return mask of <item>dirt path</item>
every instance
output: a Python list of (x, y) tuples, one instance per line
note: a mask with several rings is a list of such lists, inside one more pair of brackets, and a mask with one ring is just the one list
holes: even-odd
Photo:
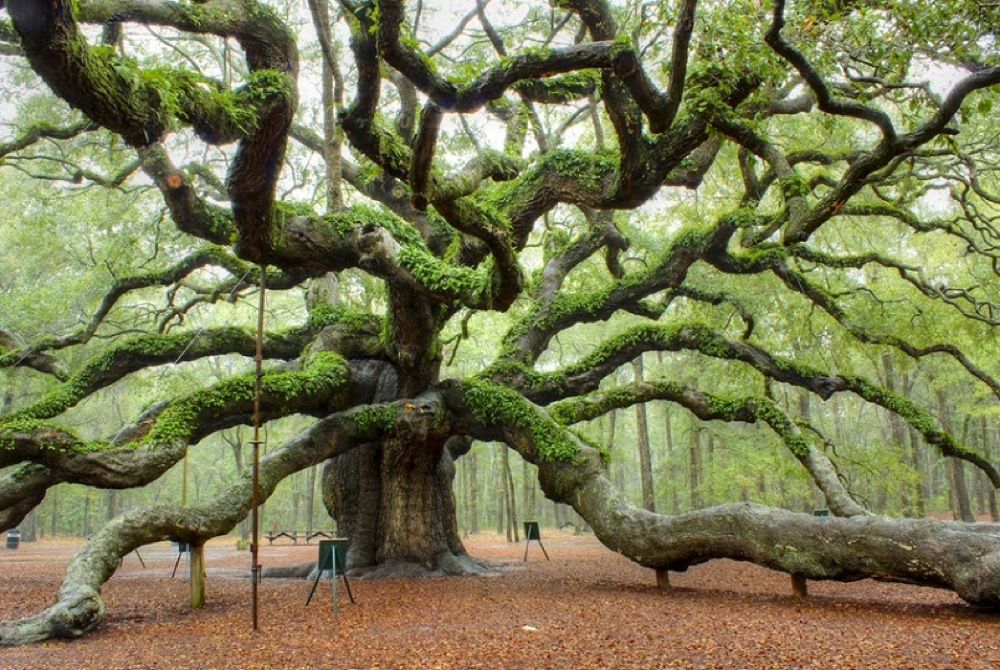
[[(467, 542), (471, 554), (510, 565), (498, 576), (419, 580), (351, 581), (357, 601), (332, 612), (330, 585), (324, 581), (308, 609), (304, 604), (310, 585), (305, 581), (270, 580), (261, 585), (261, 630), (250, 634), (250, 582), (240, 576), (249, 566), (249, 553), (235, 551), (233, 539), (211, 543), (207, 551), (209, 606), (198, 612), (189, 609), (182, 562), (177, 579), (169, 579), (177, 550), (165, 544), (143, 549), (144, 569), (133, 555), (105, 588), (109, 617), (95, 633), (75, 642), (57, 642), (0, 651), (0, 670), (77, 670), (95, 668), (142, 670), (297, 668), (455, 668), (527, 669), (654, 668), (953, 668), (957, 669), (1000, 668), (1000, 615), (971, 610), (949, 592), (871, 582), (851, 584), (811, 583), (809, 600), (792, 600), (788, 576), (747, 565), (720, 560), (671, 577), (672, 590), (657, 591), (653, 574), (604, 549), (593, 537), (548, 533), (543, 540), (553, 561), (547, 563), (534, 543), (527, 564), (521, 563), (524, 548), (484, 534)], [(32, 614), (50, 602), (74, 547), (71, 543), (34, 543), (13, 551), (0, 549), (0, 619)], [(293, 563), (315, 558), (315, 546), (264, 545), (260, 555), (265, 566)]]

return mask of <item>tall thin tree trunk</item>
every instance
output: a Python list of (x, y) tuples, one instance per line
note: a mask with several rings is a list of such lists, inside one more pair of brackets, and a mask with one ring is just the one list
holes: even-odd
[(921, 446), (920, 437), (916, 430), (911, 427), (907, 430), (908, 438), (907, 461), (918, 477), (913, 486), (914, 516), (921, 518), (926, 516), (926, 501), (928, 493), (928, 479), (926, 475), (921, 456)]
[(668, 486), (670, 494), (670, 501), (671, 513), (676, 514), (680, 512), (679, 503), (678, 484), (676, 480), (676, 470), (677, 466), (674, 454), (674, 449), (672, 429), (672, 417), (669, 406), (665, 403), (663, 404), (664, 414), (664, 433), (667, 459), (668, 463), (667, 472)]
[[(955, 519), (967, 522), (974, 522), (975, 518), (972, 513), (968, 490), (965, 477), (964, 462), (959, 459), (947, 457), (948, 470), (951, 486), (953, 503), (952, 510)], [(949, 431), (953, 430), (953, 422), (950, 404), (947, 402), (944, 391), (938, 389), (937, 394), (940, 418), (944, 429)], [(962, 442), (966, 443), (969, 423), (966, 418), (963, 431), (966, 435), (962, 437)]]
[(535, 490), (534, 479), (531, 467), (527, 460), (522, 459), (522, 499), (524, 516), (525, 520), (533, 520), (535, 516)]
[[(902, 418), (890, 411), (888, 415), (893, 444), (900, 450), (906, 463), (917, 474), (918, 478), (908, 490), (904, 490), (903, 499), (903, 507), (905, 515), (920, 517), (924, 516), (924, 505), (920, 477), (920, 471), (916, 448), (911, 439), (907, 439), (907, 427)], [(907, 374), (897, 376), (891, 355), (887, 352), (881, 357), (887, 389), (891, 391), (907, 395), (911, 384)]]
[(306, 508), (306, 530), (311, 533), (314, 527), (315, 513), (315, 498), (317, 471), (317, 467), (311, 467), (308, 471), (306, 489), (306, 498), (305, 502)]
[(478, 477), (478, 455), (474, 449), (465, 457), (469, 459), (468, 465), (470, 486), (469, 487), (469, 504), (470, 532), (476, 535), (479, 531), (479, 519), (478, 500), (479, 496)]
[[(986, 481), (986, 486), (987, 500), (991, 521), (995, 523), (1000, 522), (1000, 508), (998, 508), (997, 492), (990, 482)], [(984, 454), (989, 458), (993, 457), (989, 435), (986, 417), (980, 417), (980, 424), (981, 442)]]
[(692, 416), (689, 437), (689, 492), (691, 509), (697, 509), (702, 507), (702, 500), (700, 488), (700, 475), (701, 465), (700, 442), (700, 427), (696, 419)]
[(519, 531), (517, 526), (518, 520), (516, 501), (516, 488), (513, 479), (510, 465), (509, 454), (509, 449), (503, 448), (503, 473), (506, 479), (507, 484), (505, 488), (507, 504), (506, 508), (508, 523), (508, 541), (511, 541), (511, 535), (514, 542), (520, 542)]
[[(642, 506), (651, 512), (655, 512), (655, 495), (652, 472), (652, 461), (650, 447), (648, 421), (645, 402), (636, 404), (636, 418), (638, 449), (639, 456), (642, 500)], [(643, 358), (640, 354), (633, 362), (634, 377), (636, 382), (644, 381)]]
[(37, 541), (38, 527), (38, 519), (37, 508), (34, 508), (24, 519), (19, 526), (21, 530), (21, 540), (24, 542), (32, 542)]
[(115, 518), (117, 514), (117, 491), (112, 489), (106, 491), (105, 503), (106, 507), (105, 514), (105, 521), (109, 522)]
[(498, 536), (503, 536), (506, 528), (505, 518), (506, 495), (505, 490), (507, 483), (506, 479), (502, 474), (501, 456), (497, 449), (506, 449), (506, 446), (499, 445), (494, 449), (493, 458), (493, 475), (494, 487), (493, 489), (496, 502), (496, 527)]
[(299, 527), (299, 514), (302, 495), (300, 491), (296, 490), (302, 479), (301, 473), (296, 473), (292, 478), (292, 517), (291, 528), (296, 531)]
[[(613, 457), (612, 461), (614, 465), (614, 478), (615, 484), (620, 491), (625, 492), (626, 490), (625, 476), (623, 459), (619, 456)], [(608, 413), (609, 423), (608, 450), (612, 455), (616, 454), (615, 445), (618, 414), (616, 410), (612, 410)]]
[(52, 494), (52, 504), (50, 522), (50, 536), (54, 538), (57, 535), (59, 527), (59, 515), (60, 492), (58, 488), (54, 488)]

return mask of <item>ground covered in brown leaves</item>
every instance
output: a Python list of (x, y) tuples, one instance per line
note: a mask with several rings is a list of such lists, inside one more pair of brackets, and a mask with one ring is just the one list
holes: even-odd
[[(261, 586), (260, 630), (251, 633), (249, 565), (249, 552), (238, 552), (232, 539), (214, 541), (207, 549), (209, 606), (196, 612), (189, 609), (183, 561), (175, 579), (170, 578), (177, 550), (166, 544), (143, 549), (144, 569), (133, 554), (104, 589), (109, 615), (95, 632), (79, 640), (0, 650), (0, 670), (124, 669), (389, 668), (580, 668), (953, 668), (957, 669), (1000, 668), (1000, 615), (974, 610), (946, 591), (868, 582), (849, 584), (811, 583), (808, 600), (793, 600), (787, 576), (748, 565), (719, 560), (670, 577), (674, 588), (658, 591), (653, 574), (602, 547), (593, 537), (549, 532), (543, 540), (552, 560), (547, 563), (534, 542), (527, 563), (521, 563), (524, 548), (484, 534), (467, 542), (471, 554), (509, 565), (496, 576), (439, 579), (351, 581), (357, 604), (346, 603), (334, 614), (329, 582), (323, 582), (309, 607), (304, 605), (310, 584), (300, 580), (266, 580)], [(0, 549), (0, 619), (33, 614), (50, 602), (77, 543), (24, 543), (17, 551)], [(315, 557), (316, 546), (262, 546), (261, 558), (264, 565), (295, 563)]]

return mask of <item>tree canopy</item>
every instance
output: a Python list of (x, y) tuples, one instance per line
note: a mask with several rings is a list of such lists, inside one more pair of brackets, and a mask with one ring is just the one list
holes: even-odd
[[(848, 395), (889, 412), (942, 454), (969, 463), (1000, 489), (998, 466), (875, 365), (884, 357), (930, 365), (990, 405), (1000, 396), (999, 363), (988, 345), (998, 322), (997, 126), (990, 113), (1000, 79), (996, 3), (966, 0), (936, 2), (559, 0), (550, 5), (483, 0), (440, 6), (419, 1), (235, 0), (4, 0), (0, 2), (0, 85), (11, 102), (0, 138), (0, 187), (25, 209), (2, 212), (0, 370), (31, 387), (0, 410), (0, 529), (13, 528), (60, 482), (121, 490), (158, 480), (203, 438), (252, 419), (256, 382), (247, 365), (210, 383), (163, 384), (144, 375), (222, 356), (254, 357), (255, 293), (269, 292), (260, 409), (265, 421), (309, 416), (307, 428), (269, 451), (260, 466), (264, 498), (292, 474), (323, 463), (324, 502), (350, 540), (349, 568), (380, 574), (477, 572), (485, 567), (466, 554), (455, 528), (454, 465), (476, 440), (501, 442), (534, 465), (546, 496), (573, 506), (606, 545), (647, 566), (665, 572), (719, 557), (750, 561), (808, 579), (882, 579), (948, 587), (973, 604), (1000, 605), (1000, 531), (996, 526), (874, 516), (844, 484), (832, 439), (774, 393), (782, 387), (825, 400)], [(807, 471), (835, 516), (823, 519), (743, 501), (668, 516), (632, 506), (606, 476), (607, 449), (588, 433), (587, 424), (615, 410), (653, 401), (674, 403), (700, 420), (765, 425)], [(129, 551), (168, 538), (197, 545), (236, 526), (253, 505), (249, 473), (216, 498), (193, 506), (161, 504), (130, 511), (98, 531), (71, 564), (54, 607), (24, 620), (0, 623), (0, 645), (79, 635), (95, 627), (105, 612), (99, 589)], [(78, 415), (90, 399), (124, 382), (148, 385), (131, 416), (81, 426)], [(648, 351), (668, 358), (652, 377), (619, 373)]]

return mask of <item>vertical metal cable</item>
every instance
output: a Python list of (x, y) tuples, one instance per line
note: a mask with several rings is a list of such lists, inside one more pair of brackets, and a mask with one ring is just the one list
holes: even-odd
[(252, 480), (252, 537), (251, 550), (252, 564), (251, 568), (252, 584), (252, 630), (258, 630), (258, 587), (260, 580), (261, 566), (258, 560), (259, 536), (259, 471), (261, 436), (261, 406), (262, 384), (263, 336), (266, 284), (266, 267), (260, 265), (260, 283), (255, 361), (256, 365), (253, 424), (254, 430), (252, 443), (253, 449)]

